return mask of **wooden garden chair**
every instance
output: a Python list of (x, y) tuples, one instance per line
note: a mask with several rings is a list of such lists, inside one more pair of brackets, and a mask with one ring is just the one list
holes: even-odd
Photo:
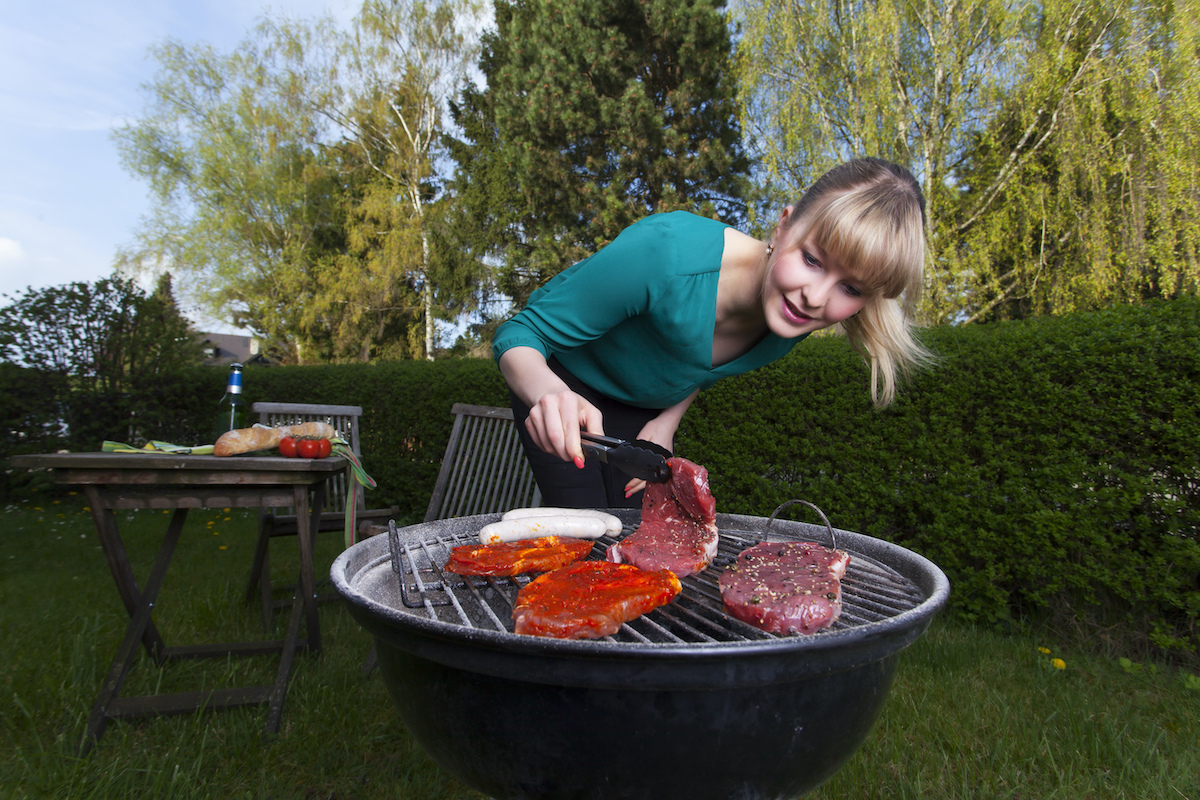
[[(428, 507), (424, 518), (425, 522), (454, 517), (503, 512), (515, 508), (540, 506), (541, 495), (519, 440), (511, 408), (472, 405), (457, 403), (452, 408), (454, 422)], [(363, 667), (364, 676), (376, 667), (376, 654), (373, 646)]]
[[(270, 540), (275, 537), (296, 535), (297, 527), (294, 510), (290, 508), (270, 508), (261, 510), (259, 516), (259, 533), (246, 592), (247, 602), (253, 602), (256, 593), (261, 601), (264, 627), (270, 627), (274, 610), (290, 605), (290, 600), (275, 600), (270, 579)], [(273, 427), (312, 421), (328, 422), (360, 460), (360, 421), (362, 410), (360, 406), (259, 402), (252, 405), (252, 413), (257, 414), (259, 423)], [(332, 531), (344, 532), (348, 499), (351, 495), (350, 477), (343, 472), (328, 480), (326, 499), (319, 526), (312, 533), (315, 540), (316, 533)], [(362, 487), (357, 493), (356, 527), (361, 536), (373, 525), (396, 516), (399, 508), (367, 509)]]
[(501, 512), (514, 508), (540, 506), (541, 495), (519, 440), (510, 408), (472, 405), (457, 403), (452, 407), (454, 422), (424, 521), (479, 514)]

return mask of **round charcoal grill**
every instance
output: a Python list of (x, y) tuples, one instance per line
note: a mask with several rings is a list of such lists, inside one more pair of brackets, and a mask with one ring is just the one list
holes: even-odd
[[(478, 530), (499, 515), (484, 515), (418, 524), (360, 542), (336, 559), (330, 574), (356, 620), (373, 636), (384, 681), (402, 720), (432, 758), (462, 782), (499, 800), (511, 798), (687, 798), (795, 798), (824, 781), (857, 750), (883, 707), (900, 651), (918, 638), (948, 597), (948, 582), (939, 568), (913, 552), (878, 539), (828, 527), (759, 517), (717, 514), (720, 542), (717, 558), (705, 572), (682, 579), (683, 591), (673, 602), (623, 626), (615, 635), (595, 640), (561, 640), (513, 634), (512, 611), (518, 590), (531, 578), (467, 578), (440, 571), (453, 546), (477, 543)], [(743, 549), (760, 541), (814, 541), (846, 550), (852, 557), (842, 585), (842, 614), (832, 627), (814, 635), (779, 637), (737, 620), (724, 612), (716, 579)], [(622, 519), (624, 535), (637, 527), (637, 510), (609, 510)], [(616, 538), (597, 540), (590, 557), (599, 560)]]

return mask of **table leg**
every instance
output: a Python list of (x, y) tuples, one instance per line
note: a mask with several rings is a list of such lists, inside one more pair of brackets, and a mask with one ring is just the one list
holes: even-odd
[[(85, 486), (85, 492), (92, 517), (119, 594), (131, 619), (136, 615), (141, 605), (141, 595), (112, 510), (104, 507), (99, 489), (95, 486)], [(156, 657), (163, 647), (163, 642), (152, 620), (146, 623), (142, 640), (147, 652)]]
[(298, 643), (300, 623), (306, 621), (306, 646), (310, 652), (319, 652), (321, 645), (313, 556), (315, 534), (319, 529), (320, 517), (324, 502), (325, 486), (322, 482), (315, 489), (311, 510), (308, 501), (308, 493), (306, 487), (296, 487), (294, 495), (294, 504), (297, 522), (297, 540), (301, 558), (301, 567), (295, 595), (293, 599), (279, 667), (270, 699), (266, 723), (264, 727), (264, 739), (270, 739), (278, 732), (292, 664)]
[(294, 597), (285, 637), (285, 642), (275, 682), (271, 692), (264, 732), (264, 739), (268, 740), (278, 733), (285, 699), (300, 626), (304, 614), (305, 604)]
[[(310, 652), (319, 652), (321, 648), (321, 637), (320, 633), (314, 562), (314, 551), (315, 537), (319, 529), (325, 494), (325, 483), (320, 483), (315, 487), (311, 508), (308, 507), (308, 492), (301, 488), (297, 488), (296, 495), (297, 537), (301, 560), (301, 569), (298, 584), (298, 591), (302, 600), (306, 617), (307, 645)], [(303, 498), (304, 506), (299, 505), (300, 498)]]
[[(130, 669), (139, 641), (146, 643), (147, 635), (154, 628), (151, 619), (152, 610), (183, 528), (187, 513), (187, 509), (177, 509), (174, 513), (143, 591), (139, 594), (113, 519), (111, 531), (111, 541), (105, 545), (106, 554), (112, 545), (117, 558), (110, 555), (110, 565), (115, 561), (124, 563), (129, 581), (121, 595), (130, 593), (133, 600), (130, 623), (99, 695), (93, 706), (80, 752), (84, 756), (102, 734), (109, 718), (109, 707), (116, 700)], [(157, 662), (161, 662), (161, 654), (165, 648), (156, 631), (153, 631), (154, 646), (147, 644), (147, 649)], [(120, 586), (121, 580), (114, 567), (114, 576)]]

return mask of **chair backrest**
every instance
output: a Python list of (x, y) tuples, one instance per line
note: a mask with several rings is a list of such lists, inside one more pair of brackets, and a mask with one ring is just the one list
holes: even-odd
[(541, 495), (520, 443), (510, 408), (456, 404), (452, 408), (454, 423), (431, 499), (425, 517), (425, 521), (477, 514), (500, 512), (520, 507), (540, 506)]
[[(256, 402), (251, 407), (252, 413), (258, 414), (260, 423), (273, 427), (313, 421), (327, 422), (336, 430), (339, 437), (348, 442), (353, 453), (361, 458), (359, 438), (359, 420), (363, 412), (360, 406), (265, 402)], [(340, 472), (326, 482), (325, 512), (344, 512), (346, 508), (346, 499), (349, 495), (346, 472)], [(364, 492), (359, 492), (357, 506), (359, 511), (366, 510)]]

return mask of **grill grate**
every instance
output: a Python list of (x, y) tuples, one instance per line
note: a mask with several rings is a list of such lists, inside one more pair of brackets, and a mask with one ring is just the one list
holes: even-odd
[[(454, 546), (479, 543), (472, 532), (438, 534), (414, 542), (392, 537), (392, 569), (398, 576), (403, 606), (432, 620), (465, 627), (513, 633), (512, 611), (519, 591), (534, 575), (507, 577), (462, 576), (440, 570)], [(730, 616), (724, 610), (716, 579), (743, 549), (766, 540), (799, 539), (774, 532), (768, 537), (764, 533), (722, 528), (716, 559), (706, 571), (680, 579), (684, 590), (672, 602), (622, 626), (618, 632), (599, 641), (631, 643), (707, 643), (762, 640), (780, 638)], [(826, 631), (839, 631), (891, 618), (918, 605), (925, 599), (917, 586), (893, 569), (850, 549), (851, 561), (842, 582), (842, 613)], [(618, 538), (607, 535), (596, 541), (588, 558), (601, 560)]]

